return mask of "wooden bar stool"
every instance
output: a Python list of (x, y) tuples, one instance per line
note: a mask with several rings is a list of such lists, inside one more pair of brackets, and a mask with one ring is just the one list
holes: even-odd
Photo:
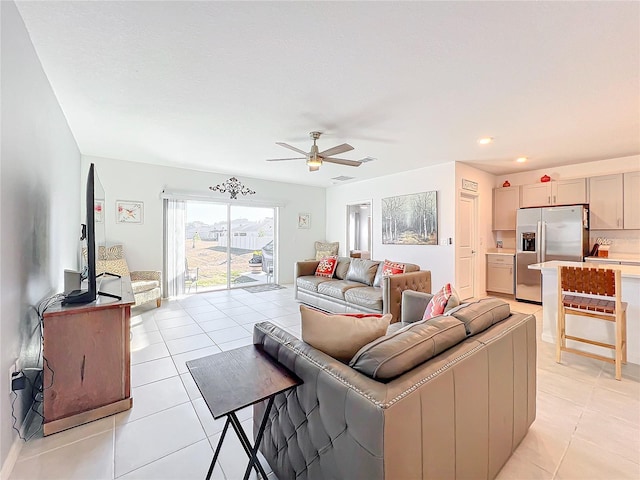
[[(556, 353), (556, 362), (561, 363), (561, 352), (564, 351), (597, 359), (615, 364), (615, 379), (621, 380), (622, 363), (627, 364), (626, 317), (627, 302), (621, 302), (621, 270), (585, 267), (566, 267), (560, 266), (558, 270), (558, 311)], [(615, 326), (615, 344), (611, 344), (566, 334), (566, 314), (582, 316), (613, 322)], [(566, 340), (572, 340), (614, 350), (615, 354), (615, 359), (572, 348), (566, 347)]]

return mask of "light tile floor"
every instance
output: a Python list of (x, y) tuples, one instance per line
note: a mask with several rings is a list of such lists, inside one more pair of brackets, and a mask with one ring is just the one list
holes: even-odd
[[(46, 479), (84, 480), (95, 479), (203, 479), (225, 422), (214, 421), (185, 366), (185, 361), (251, 343), (253, 323), (270, 319), (298, 337), (300, 333), (298, 305), (290, 288), (261, 293), (249, 293), (243, 290), (203, 293), (164, 303), (161, 308), (135, 308), (132, 313), (132, 361), (131, 374), (134, 405), (131, 410), (44, 438), (38, 433), (25, 445), (9, 479)], [(565, 354), (561, 365), (554, 362), (554, 345), (538, 341), (538, 375), (537, 418), (526, 437), (499, 474), (498, 479), (640, 479), (640, 366), (629, 364), (623, 368), (623, 382), (614, 380), (612, 366), (592, 359)], [(217, 480), (242, 478), (247, 459), (237, 438), (232, 432), (225, 441), (214, 476)], [(536, 314), (540, 334), (542, 307), (511, 301), (513, 311)], [(238, 414), (247, 432), (251, 432), (251, 411), (249, 407)], [(270, 480), (277, 480), (264, 461)]]

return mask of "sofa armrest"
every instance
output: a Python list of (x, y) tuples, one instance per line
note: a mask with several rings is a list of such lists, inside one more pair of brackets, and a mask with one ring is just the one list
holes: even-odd
[(148, 280), (156, 281), (160, 282), (160, 286), (162, 283), (162, 273), (159, 271), (131, 271), (130, 274), (131, 281), (141, 281)]
[(294, 264), (294, 275), (293, 284), (294, 294), (294, 298), (297, 298), (297, 278), (301, 276), (314, 275), (319, 262), (315, 260), (308, 260), (306, 261), (299, 261)]
[(404, 290), (402, 294), (401, 322), (408, 323), (412, 323), (421, 320), (429, 302), (433, 296), (433, 294), (413, 291), (409, 290)]
[(409, 290), (427, 293), (431, 293), (431, 272), (422, 270), (389, 276), (382, 279), (383, 297), (383, 313), (391, 313), (393, 316), (392, 322), (400, 321), (401, 317), (402, 303), (402, 292)]
[(314, 275), (317, 267), (319, 265), (319, 261), (313, 260), (308, 261), (300, 261), (295, 263), (294, 280), (299, 277), (302, 276)]

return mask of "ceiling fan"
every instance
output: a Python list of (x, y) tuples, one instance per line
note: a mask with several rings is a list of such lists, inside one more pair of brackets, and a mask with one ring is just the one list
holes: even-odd
[(333, 157), (332, 156), (350, 151), (355, 148), (346, 143), (330, 148), (319, 153), (316, 142), (323, 132), (310, 132), (310, 136), (313, 140), (313, 144), (310, 152), (306, 152), (283, 142), (276, 142), (276, 144), (294, 151), (305, 156), (303, 157), (285, 158), (267, 159), (267, 161), (281, 161), (305, 159), (310, 171), (318, 171), (323, 162), (326, 162), (356, 167), (361, 165), (362, 161), (349, 160)]

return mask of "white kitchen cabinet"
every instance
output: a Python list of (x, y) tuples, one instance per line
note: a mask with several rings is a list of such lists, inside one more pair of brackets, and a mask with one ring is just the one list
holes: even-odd
[(623, 227), (625, 229), (640, 229), (640, 171), (638, 172), (623, 173), (624, 192), (623, 209), (624, 216)]
[(551, 204), (551, 182), (542, 183), (527, 185), (523, 185), (520, 187), (521, 197), (520, 205), (522, 208), (547, 206)]
[(512, 187), (495, 188), (493, 191), (493, 230), (516, 230), (516, 214), (519, 207), (519, 187), (516, 186)]
[(583, 204), (587, 203), (587, 199), (586, 178), (577, 178), (575, 179), (565, 179), (552, 182), (552, 204), (557, 205), (564, 205)]
[(623, 228), (623, 174), (615, 174), (589, 178), (590, 229), (594, 230), (614, 230)]
[(586, 178), (578, 178), (574, 179), (566, 179), (521, 186), (521, 207), (536, 207), (560, 205), (570, 205), (587, 203), (586, 182)]
[(486, 290), (489, 292), (494, 292), (514, 295), (514, 256), (502, 254), (487, 254), (487, 275)]

